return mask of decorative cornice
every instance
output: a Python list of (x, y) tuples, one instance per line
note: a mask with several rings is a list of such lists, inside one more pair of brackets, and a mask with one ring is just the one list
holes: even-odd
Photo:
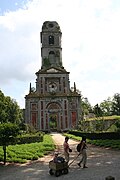
[(73, 93), (67, 94), (63, 93), (59, 94), (45, 94), (33, 93), (30, 93), (24, 97), (27, 98), (53, 98), (66, 97), (81, 97), (81, 95), (77, 93)]
[[(64, 68), (63, 66), (63, 68), (59, 67), (52, 67), (54, 66), (44, 69), (40, 69), (37, 73), (36, 71), (36, 75), (39, 74), (61, 74), (66, 73), (64, 74), (68, 74), (71, 72), (67, 72)], [(47, 72), (51, 69), (54, 69), (58, 72), (51, 72), (53, 71), (49, 72)]]

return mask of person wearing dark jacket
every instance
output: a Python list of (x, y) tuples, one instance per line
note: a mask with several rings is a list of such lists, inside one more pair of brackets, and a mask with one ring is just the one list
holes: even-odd
[(87, 162), (87, 151), (86, 153), (87, 146), (86, 141), (86, 137), (82, 137), (81, 144), (80, 153), (82, 156), (82, 157), (79, 163), (78, 164), (79, 167), (81, 167), (81, 163), (83, 163), (83, 168), (87, 168), (86, 164)]

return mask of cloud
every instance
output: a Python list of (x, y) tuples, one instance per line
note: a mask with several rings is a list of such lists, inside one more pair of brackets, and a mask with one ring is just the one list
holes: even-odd
[[(119, 86), (118, 86), (120, 77), (119, 72), (120, 60), (119, 46), (120, 48), (120, 21), (119, 23), (120, 15), (120, 3), (112, 0), (78, 0), (74, 1), (70, 0), (40, 0), (28, 1), (22, 8), (17, 9), (14, 11), (4, 12), (4, 15), (0, 16), (0, 44), (1, 54), (0, 65), (1, 69), (0, 74), (2, 78), (0, 82), (1, 87), (7, 94), (11, 95), (20, 103), (21, 107), (24, 107), (24, 100), (23, 95), (27, 90), (30, 81), (34, 86), (36, 78), (35, 74), (41, 67), (40, 32), (44, 21), (49, 20), (57, 21), (61, 27), (62, 35), (62, 59), (65, 69), (70, 72), (71, 87), (75, 81), (78, 88), (87, 99), (93, 104), (101, 101), (108, 97), (107, 95), (111, 95), (119, 91)], [(16, 82), (19, 87), (19, 94), (13, 93), (16, 86)], [(110, 88), (107, 87), (107, 83), (109, 84)]]

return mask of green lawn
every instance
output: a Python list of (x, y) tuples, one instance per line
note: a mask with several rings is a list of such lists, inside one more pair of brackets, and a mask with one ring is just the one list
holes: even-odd
[[(51, 136), (49, 135), (44, 135), (44, 139), (43, 142), (27, 144), (15, 145), (9, 145), (7, 148), (7, 162), (9, 162), (24, 163), (28, 161), (26, 160), (36, 160), (40, 157), (43, 157), (44, 155), (49, 153), (49, 152), (54, 150), (55, 148), (55, 146)], [(1, 146), (0, 147), (0, 161), (3, 161), (3, 150)]]
[(99, 139), (101, 140), (89, 140), (88, 142), (95, 145), (99, 146), (110, 147), (111, 148), (120, 150), (120, 140), (108, 140), (110, 139), (103, 140)]

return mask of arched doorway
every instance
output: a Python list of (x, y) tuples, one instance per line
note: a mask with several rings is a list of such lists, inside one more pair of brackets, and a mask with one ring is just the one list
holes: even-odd
[(60, 113), (61, 109), (59, 104), (55, 102), (53, 102), (49, 104), (47, 108), (48, 110), (48, 117), (49, 127), (50, 131), (56, 131), (60, 130), (61, 126), (60, 128)]
[(50, 113), (49, 116), (49, 126), (51, 131), (57, 131), (57, 126), (58, 122), (57, 124), (58, 118), (56, 113)]

